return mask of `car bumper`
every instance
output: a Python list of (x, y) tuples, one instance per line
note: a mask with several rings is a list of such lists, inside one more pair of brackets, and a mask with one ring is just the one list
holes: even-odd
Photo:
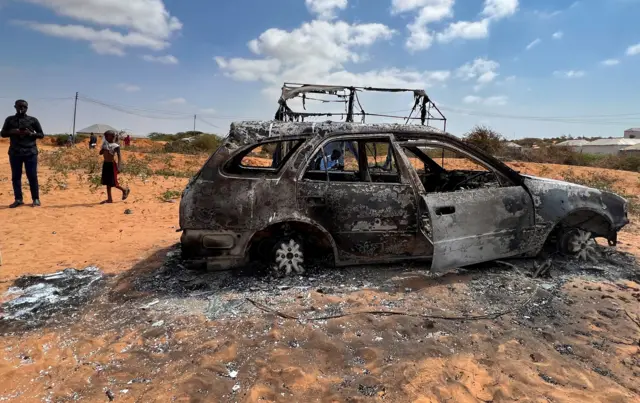
[(206, 262), (208, 268), (219, 270), (226, 270), (246, 263), (246, 258), (245, 254), (246, 246), (249, 240), (250, 234), (241, 232), (223, 231), (193, 230), (188, 230), (184, 229), (181, 236), (182, 255), (185, 260), (193, 262)]

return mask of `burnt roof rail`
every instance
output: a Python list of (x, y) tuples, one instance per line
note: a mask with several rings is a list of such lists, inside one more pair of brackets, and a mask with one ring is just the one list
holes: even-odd
[[(280, 97), (278, 101), (279, 106), (274, 119), (278, 121), (289, 122), (304, 122), (307, 117), (334, 116), (344, 117), (346, 123), (353, 123), (356, 114), (361, 117), (361, 123), (365, 123), (367, 116), (383, 117), (394, 119), (402, 119), (406, 125), (411, 121), (420, 121), (421, 125), (429, 126), (431, 121), (438, 121), (443, 122), (442, 130), (446, 132), (446, 118), (423, 89), (388, 88), (306, 84), (296, 83), (284, 83)], [(365, 111), (358, 97), (358, 92), (384, 92), (388, 93), (411, 92), (414, 96), (414, 105), (407, 116), (397, 116), (390, 113), (371, 113)], [(345, 112), (306, 112), (307, 101), (317, 101), (321, 103), (341, 103), (345, 105)], [(298, 112), (291, 109), (287, 102), (295, 98), (301, 98), (304, 112)], [(334, 98), (327, 99), (311, 97), (309, 94), (327, 95)], [(358, 108), (359, 112), (354, 111)]]

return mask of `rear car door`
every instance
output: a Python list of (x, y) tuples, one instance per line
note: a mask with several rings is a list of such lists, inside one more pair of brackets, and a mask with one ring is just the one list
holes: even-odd
[[(527, 248), (528, 237), (533, 233), (534, 219), (534, 206), (530, 195), (522, 186), (511, 181), (497, 170), (484, 163), (479, 157), (447, 144), (436, 142), (426, 142), (421, 144), (434, 154), (426, 167), (435, 161), (440, 165), (444, 165), (441, 172), (431, 174), (427, 172), (420, 176), (426, 191), (422, 192), (422, 200), (420, 207), (422, 233), (433, 245), (432, 270), (439, 271), (517, 255), (524, 252)], [(480, 182), (473, 182), (475, 176)], [(406, 156), (412, 159), (416, 155)]]
[[(338, 246), (339, 260), (346, 263), (371, 263), (412, 257), (419, 228), (417, 224), (417, 198), (413, 187), (403, 178), (398, 169), (394, 152), (388, 135), (363, 137), (346, 136), (329, 139), (320, 145), (299, 183), (299, 206), (329, 231)], [(336, 150), (343, 150), (339, 156)], [(387, 162), (387, 155), (392, 160)], [(324, 191), (324, 196), (318, 195)]]

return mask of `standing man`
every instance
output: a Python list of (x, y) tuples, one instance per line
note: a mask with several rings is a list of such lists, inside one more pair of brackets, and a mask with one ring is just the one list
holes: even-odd
[(9, 158), (12, 174), (12, 179), (15, 201), (8, 207), (15, 208), (24, 205), (21, 180), (22, 180), (22, 167), (24, 165), (29, 183), (31, 195), (33, 202), (32, 206), (36, 207), (41, 205), (39, 198), (39, 190), (37, 172), (38, 149), (35, 140), (44, 138), (44, 134), (38, 119), (27, 115), (28, 103), (24, 100), (17, 100), (14, 106), (17, 114), (7, 117), (0, 132), (1, 137), (5, 138), (10, 137)]
[(97, 136), (92, 132), (90, 136), (89, 144), (89, 148), (92, 149), (93, 149), (96, 147), (97, 143)]

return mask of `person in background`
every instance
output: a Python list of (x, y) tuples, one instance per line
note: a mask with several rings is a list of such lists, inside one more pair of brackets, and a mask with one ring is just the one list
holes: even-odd
[(31, 195), (33, 203), (32, 206), (37, 207), (41, 205), (39, 198), (39, 189), (37, 171), (38, 151), (36, 140), (44, 138), (44, 134), (41, 126), (37, 118), (27, 115), (28, 103), (24, 100), (17, 100), (14, 105), (17, 114), (7, 117), (0, 132), (1, 137), (6, 138), (10, 138), (10, 145), (8, 153), (12, 175), (12, 182), (15, 200), (9, 207), (14, 208), (24, 205), (22, 189), (22, 170), (24, 165), (30, 188)]
[(124, 140), (124, 143), (125, 147), (129, 147), (131, 142), (131, 138), (129, 134), (128, 133)]
[(96, 147), (97, 143), (97, 136), (92, 132), (90, 135), (89, 143), (89, 147), (90, 149), (94, 149)]
[[(127, 200), (131, 189), (121, 187), (118, 182), (118, 175), (122, 163), (122, 159), (119, 145), (116, 141), (116, 132), (109, 130), (104, 133), (104, 137), (102, 147), (100, 151), (100, 155), (103, 155), (104, 160), (102, 170), (101, 184), (107, 186), (107, 199), (100, 204), (113, 203), (112, 194), (112, 188), (114, 187), (118, 189), (122, 192), (122, 200)], [(117, 157), (117, 164), (116, 161), (116, 155)]]

